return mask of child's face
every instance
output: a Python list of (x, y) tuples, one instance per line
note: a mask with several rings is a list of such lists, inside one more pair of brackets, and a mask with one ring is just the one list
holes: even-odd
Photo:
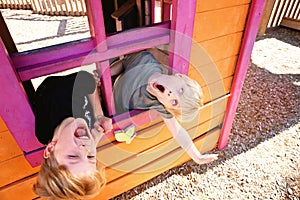
[(53, 151), (54, 151), (54, 155), (59, 165), (65, 165), (72, 174), (81, 175), (88, 173), (93, 173), (96, 169), (96, 146), (98, 142), (95, 139), (91, 133), (84, 119), (80, 118), (70, 118), (65, 119), (57, 129), (54, 136), (53, 141), (56, 141)]
[(165, 75), (163, 74), (151, 80), (150, 87), (152, 87), (152, 90), (159, 101), (166, 107), (175, 109), (179, 109), (180, 107), (180, 97), (185, 93), (190, 91), (188, 87), (184, 81), (179, 77), (174, 75)]

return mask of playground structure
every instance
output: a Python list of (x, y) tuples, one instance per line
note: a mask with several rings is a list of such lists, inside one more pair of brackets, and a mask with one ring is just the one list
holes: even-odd
[[(240, 1), (232, 0), (224, 2), (216, 1), (188, 1), (182, 0), (172, 1), (172, 16), (170, 21), (125, 31), (107, 36), (104, 31), (104, 22), (101, 2), (96, 0), (90, 0), (85, 2), (89, 20), (91, 35), (90, 40), (78, 41), (21, 53), (9, 53), (8, 49), (14, 49), (8, 43), (10, 32), (0, 33), (7, 36), (1, 44), (0, 53), (1, 72), (0, 76), (1, 98), (1, 120), (0, 130), (2, 146), (0, 164), (1, 170), (0, 196), (6, 199), (30, 199), (37, 198), (31, 189), (36, 177), (42, 157), (43, 147), (36, 139), (34, 135), (34, 118), (29, 99), (29, 94), (24, 92), (24, 83), (34, 78), (89, 64), (96, 63), (97, 70), (101, 75), (103, 98), (108, 115), (114, 116), (114, 107), (108, 59), (132, 52), (156, 47), (160, 45), (169, 45), (168, 64), (177, 71), (187, 74), (199, 82), (203, 89), (205, 98), (205, 105), (201, 109), (198, 118), (191, 122), (183, 124), (193, 138), (196, 146), (204, 153), (218, 146), (220, 150), (226, 146), (242, 86), (246, 74), (251, 52), (264, 8), (264, 0), (251, 1), (247, 0)], [(101, 193), (98, 199), (110, 198), (134, 187), (169, 169), (189, 160), (172, 138), (157, 113), (150, 111), (134, 111), (114, 117), (114, 129), (122, 129), (131, 124), (135, 124), (138, 135), (130, 145), (114, 141), (113, 133), (108, 134), (99, 144), (97, 156), (106, 167), (107, 185)]]

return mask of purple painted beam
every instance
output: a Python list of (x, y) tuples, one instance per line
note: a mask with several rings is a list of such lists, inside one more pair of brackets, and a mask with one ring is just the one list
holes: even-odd
[(176, 72), (187, 74), (188, 72), (190, 57), (190, 53), (191, 49), (193, 32), (194, 26), (194, 20), (196, 9), (196, 0), (172, 0), (172, 8), (173, 6), (172, 12), (171, 31), (170, 36), (169, 59), (169, 64), (174, 70)]
[(169, 43), (169, 23), (163, 24), (152, 27), (141, 28), (134, 31), (131, 30), (107, 37), (108, 51), (98, 52), (94, 49), (95, 44), (94, 40), (91, 40), (80, 43), (76, 42), (75, 46), (71, 44), (67, 46), (65, 45), (56, 47), (44, 48), (43, 50), (32, 53), (23, 54), (16, 55), (12, 58), (15, 66), (16, 67), (22, 81), (30, 80), (30, 79), (58, 72), (76, 67), (93, 63), (100, 61), (104, 61), (117, 56), (126, 54), (131, 52), (153, 47), (159, 45)]
[(91, 53), (79, 55), (59, 60), (56, 60), (52, 62), (44, 63), (40, 63), (39, 65), (35, 65), (24, 68), (18, 69), (18, 72), (22, 81), (24, 81), (44, 75), (50, 74), (61, 71), (84, 65), (86, 65), (100, 61), (106, 60), (111, 58), (130, 53), (134, 51), (137, 51), (163, 44), (167, 44), (169, 41), (169, 34), (165, 34), (167, 35), (162, 35), (146, 39), (147, 40), (141, 40), (135, 41), (131, 43), (124, 43), (109, 49), (104, 52), (96, 52), (94, 51)]
[(0, 115), (18, 144), (22, 151), (28, 152), (43, 146), (43, 145), (39, 143), (35, 136), (34, 119), (34, 115), (31, 109), (29, 101), (23, 87), (20, 79), (15, 71), (9, 56), (3, 43), (0, 38), (0, 64), (1, 68), (0, 79), (0, 89), (1, 93), (0, 98)]
[(253, 0), (251, 4), (250, 10), (247, 21), (243, 39), (239, 56), (236, 68), (231, 90), (231, 95), (228, 104), (224, 119), (223, 125), (219, 141), (218, 148), (223, 149), (227, 145), (229, 136), (237, 107), (242, 89), (242, 88), (246, 75), (253, 47), (257, 34), (260, 23), (261, 18), (264, 10), (265, 0)]

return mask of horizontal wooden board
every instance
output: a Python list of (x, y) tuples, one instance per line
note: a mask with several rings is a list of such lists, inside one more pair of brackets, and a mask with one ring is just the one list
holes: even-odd
[(2, 187), (9, 184), (19, 180), (23, 178), (31, 175), (38, 172), (39, 171), (39, 167), (32, 168), (31, 166), (24, 157), (23, 155), (16, 157), (5, 161), (0, 163), (0, 187)]
[[(156, 159), (156, 160), (123, 177), (107, 184), (107, 185), (98, 197), (94, 198), (94, 200), (107, 199), (111, 198), (128, 190), (138, 185), (143, 183), (160, 174), (167, 170), (177, 166), (191, 159), (187, 154), (186, 155), (180, 147), (168, 154)], [(215, 148), (220, 134), (220, 129), (216, 129), (211, 131), (207, 134), (195, 140), (195, 144), (199, 150), (203, 153)], [(162, 168), (159, 166), (164, 166)]]
[(36, 178), (35, 174), (34, 176), (29, 177), (22, 180), (16, 183), (9, 186), (10, 187), (5, 187), (0, 189), (0, 194), (1, 200), (10, 200), (14, 199), (19, 200), (31, 200), (36, 198), (38, 196), (33, 192), (32, 187), (35, 182)]
[(295, 19), (284, 17), (281, 22), (280, 25), (281, 26), (282, 26), (290, 28), (300, 31), (300, 19), (297, 20)]
[(197, 0), (196, 11), (197, 12), (202, 12), (211, 10), (215, 10), (225, 8), (237, 6), (241, 5), (248, 4), (252, 1), (250, 0), (228, 0), (224, 1), (218, 0), (209, 0), (211, 1), (203, 0)]
[(242, 5), (228, 8), (224, 9), (209, 11), (210, 12), (197, 13), (195, 16), (194, 30), (193, 37), (196, 41), (203, 41), (230, 34), (242, 31), (244, 30), (249, 7), (247, 3), (246, 5)]
[(210, 102), (214, 100), (223, 96), (224, 95), (229, 93), (230, 91), (233, 78), (232, 76), (226, 78), (222, 80), (221, 80), (209, 85), (202, 88), (204, 96), (204, 102), (205, 104)]
[(0, 163), (6, 160), (8, 160), (14, 157), (16, 157), (22, 155), (23, 155), (23, 153), (16, 142), (13, 137), (9, 131), (3, 131), (5, 132), (0, 132), (0, 153), (1, 151), (0, 158)]
[(195, 66), (199, 66), (208, 64), (212, 62), (216, 63), (216, 62), (229, 57), (238, 55), (239, 53), (240, 48), (243, 34), (243, 32), (239, 32), (228, 35), (201, 42), (194, 41), (192, 45), (191, 55), (190, 59), (190, 63)]
[(203, 87), (210, 84), (226, 78), (233, 75), (234, 73), (235, 68), (237, 60), (237, 56), (231, 56), (233, 57), (226, 58), (216, 62), (211, 62), (207, 64), (198, 66), (190, 65), (188, 75), (191, 78), (195, 80)]
[[(106, 168), (106, 173), (107, 181), (110, 182), (147, 164), (155, 160), (162, 155), (166, 154), (174, 150), (179, 147), (178, 143), (173, 140), (175, 139), (171, 138), (154, 147), (129, 158), (112, 166)], [(224, 116), (224, 113), (213, 118), (190, 130), (189, 131), (191, 138), (195, 138), (212, 129), (221, 124)], [(159, 134), (171, 134), (166, 131)], [(161, 168), (165, 166), (160, 166)]]

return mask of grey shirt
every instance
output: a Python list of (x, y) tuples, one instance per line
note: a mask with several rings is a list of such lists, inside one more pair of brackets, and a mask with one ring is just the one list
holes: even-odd
[(146, 90), (148, 82), (148, 80), (152, 74), (156, 72), (161, 73), (167, 73), (167, 70), (164, 70), (160, 63), (157, 62), (151, 53), (145, 51), (137, 53), (131, 54), (126, 56), (122, 62), (125, 69), (125, 71), (119, 76), (114, 85), (114, 97), (116, 109), (117, 114), (123, 113), (133, 109), (152, 109), (156, 110), (160, 113), (163, 118), (173, 118), (172, 114), (167, 111), (162, 104), (158, 101), (156, 97), (152, 95)]

